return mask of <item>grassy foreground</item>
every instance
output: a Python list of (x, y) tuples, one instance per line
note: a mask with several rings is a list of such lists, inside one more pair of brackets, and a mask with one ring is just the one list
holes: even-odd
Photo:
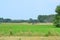
[(46, 36), (50, 35), (51, 36), (56, 35), (60, 35), (60, 28), (57, 28), (52, 25), (39, 25), (33, 24), (35, 25), (30, 24), (26, 24), (16, 23), (4, 23), (0, 24), (0, 36), (10, 36), (8, 35), (16, 36)]

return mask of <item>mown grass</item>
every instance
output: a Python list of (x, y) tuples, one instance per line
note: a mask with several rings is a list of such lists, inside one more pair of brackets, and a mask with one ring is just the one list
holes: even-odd
[[(29, 24), (25, 24), (15, 23), (3, 23), (1, 24), (0, 25), (0, 35), (7, 36), (11, 35), (16, 36), (14, 35), (19, 36), (41, 36), (54, 35), (60, 35), (60, 28), (56, 28), (55, 26), (51, 25), (39, 25), (33, 24), (35, 25), (30, 24), (29, 26)], [(12, 31), (12, 35), (11, 33)]]

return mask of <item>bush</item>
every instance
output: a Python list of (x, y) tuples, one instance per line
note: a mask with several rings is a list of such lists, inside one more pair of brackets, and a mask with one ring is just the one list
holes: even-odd
[(60, 27), (60, 24), (57, 24), (54, 26), (59, 27)]

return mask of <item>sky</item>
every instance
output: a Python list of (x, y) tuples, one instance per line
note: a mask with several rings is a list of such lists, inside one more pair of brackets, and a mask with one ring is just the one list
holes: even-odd
[(31, 18), (35, 19), (39, 16), (37, 15), (46, 15), (55, 14), (55, 9), (57, 5), (60, 5), (60, 0), (0, 0), (0, 17), (14, 19), (27, 19)]

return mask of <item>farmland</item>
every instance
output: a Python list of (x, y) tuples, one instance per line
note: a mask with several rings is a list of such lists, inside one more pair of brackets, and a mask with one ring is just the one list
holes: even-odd
[[(57, 36), (58, 35), (59, 36), (60, 35), (60, 28), (57, 28), (55, 26), (53, 26), (53, 24), (46, 24), (46, 23), (44, 24), (44, 23), (40, 24), (39, 23), (38, 24), (33, 24), (33, 25), (32, 24), (28, 24), (28, 23), (2, 23), (0, 24), (0, 36), (10, 36), (11, 35), (11, 36), (48, 36), (49, 35), (50, 36), (56, 35)], [(46, 24), (46, 25), (45, 24)], [(12, 34), (11, 34), (12, 33)]]

